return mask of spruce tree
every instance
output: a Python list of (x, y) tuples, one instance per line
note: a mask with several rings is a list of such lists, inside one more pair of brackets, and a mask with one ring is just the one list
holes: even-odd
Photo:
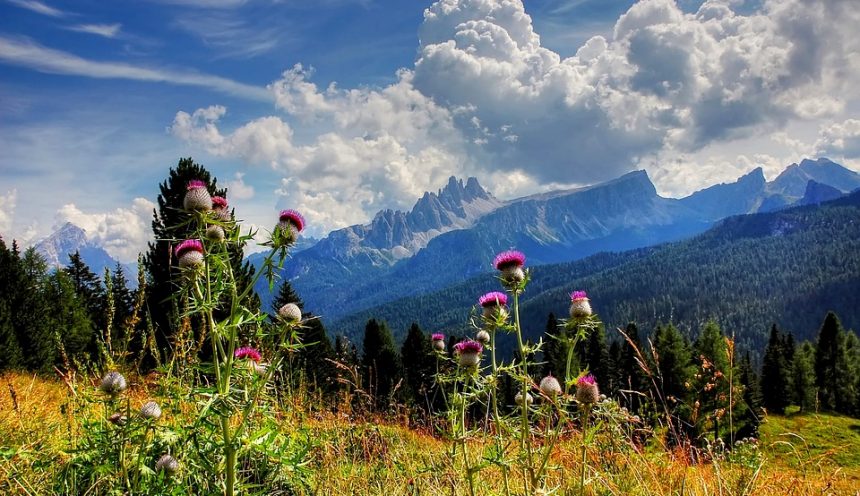
[(836, 363), (835, 408), (837, 412), (849, 415), (856, 415), (855, 408), (857, 404), (858, 394), (856, 387), (856, 378), (858, 373), (856, 356), (860, 353), (860, 345), (856, 334), (842, 331), (839, 337), (839, 348)]
[(815, 349), (812, 343), (808, 342), (804, 342), (800, 347), (796, 349), (793, 361), (793, 383), (794, 391), (792, 395), (794, 400), (800, 408), (800, 413), (805, 413), (815, 411), (817, 394), (814, 362), (815, 364)]
[(771, 329), (769, 341), (764, 354), (762, 371), (763, 399), (763, 406), (771, 413), (784, 414), (791, 398), (791, 391), (788, 379), (789, 371), (784, 354), (786, 350), (782, 337), (775, 323)]
[(14, 327), (13, 306), (14, 302), (13, 295), (16, 291), (17, 279), (16, 275), (19, 271), (18, 260), (8, 248), (0, 236), (0, 370), (19, 368), (24, 364), (22, 351)]
[(74, 253), (69, 255), (69, 262), (63, 270), (69, 277), (75, 292), (86, 308), (91, 319), (98, 324), (103, 324), (102, 310), (102, 288), (101, 281), (98, 277), (83, 260), (78, 250)]
[(435, 359), (429, 338), (420, 328), (416, 322), (411, 324), (401, 350), (401, 356), (404, 367), (404, 373), (410, 396), (415, 404), (421, 407), (428, 404), (430, 389), (433, 382)]
[[(181, 286), (181, 272), (174, 261), (172, 250), (176, 242), (194, 236), (194, 226), (189, 221), (191, 215), (183, 210), (183, 202), (189, 180), (200, 180), (206, 182), (210, 195), (227, 197), (227, 190), (218, 188), (216, 179), (202, 166), (189, 158), (181, 158), (175, 168), (170, 169), (168, 179), (160, 184), (160, 193), (157, 199), (157, 209), (153, 215), (152, 228), (155, 241), (150, 243), (144, 261), (149, 278), (147, 297), (147, 305), (156, 333), (158, 349), (166, 349), (169, 341), (173, 336), (175, 324), (183, 306), (174, 302), (174, 295)], [(250, 264), (243, 261), (243, 247), (232, 242), (229, 246), (233, 271), (240, 293), (250, 282), (254, 271)], [(252, 291), (243, 305), (252, 310), (259, 309), (259, 297)], [(198, 337), (202, 329), (200, 323), (194, 323)]]
[[(698, 407), (699, 435), (710, 429), (715, 441), (723, 436), (729, 426), (727, 412), (738, 404), (742, 404), (741, 399), (730, 395), (730, 387), (732, 393), (740, 392), (735, 383), (738, 379), (732, 368), (734, 358), (730, 353), (725, 337), (717, 323), (713, 321), (708, 321), (694, 344), (695, 360), (698, 368), (696, 374), (691, 382), (697, 394)], [(735, 405), (729, 403), (730, 397)]]
[(762, 405), (761, 386), (758, 378), (754, 370), (749, 352), (747, 352), (741, 361), (738, 368), (738, 376), (740, 384), (743, 386), (743, 401), (745, 405), (745, 410), (736, 418), (736, 437), (741, 438), (752, 437), (759, 438), (759, 427), (762, 417)]
[(21, 346), (27, 369), (45, 372), (50, 372), (55, 364), (55, 332), (66, 333), (65, 328), (53, 329), (48, 320), (57, 310), (57, 304), (46, 291), (48, 280), (47, 263), (31, 246), (20, 259), (19, 282), (15, 285), (14, 324), (18, 340)]
[(840, 335), (842, 331), (841, 323), (834, 312), (828, 312), (822, 325), (819, 334), (815, 357), (815, 365), (816, 383), (818, 390), (820, 408), (827, 410), (834, 410), (836, 406), (837, 362), (840, 351)]
[(632, 411), (639, 412), (644, 404), (643, 396), (637, 393), (645, 394), (650, 389), (650, 385), (640, 363), (636, 349), (642, 350), (638, 327), (632, 322), (627, 325), (625, 332), (632, 344), (625, 339), (622, 344), (621, 357), (618, 363), (620, 382), (619, 388), (628, 392), (622, 393), (621, 396), (626, 407)]
[(50, 276), (45, 295), (51, 302), (47, 321), (53, 334), (50, 345), (45, 347), (45, 352), (50, 354), (43, 360), (52, 364), (60, 361), (59, 350), (55, 347), (56, 340), (63, 346), (63, 350), (70, 359), (82, 363), (93, 360), (95, 351), (94, 343), (96, 336), (96, 330), (88, 312), (85, 300), (77, 292), (74, 280), (63, 271), (58, 271)]
[(673, 397), (678, 402), (682, 402), (687, 396), (688, 390), (686, 385), (694, 373), (691, 350), (689, 345), (674, 325), (670, 324), (666, 326), (658, 326), (655, 332), (653, 344), (658, 363), (651, 364), (659, 372), (659, 385), (665, 398)]
[(370, 319), (365, 328), (363, 343), (363, 357), (362, 361), (367, 379), (365, 383), (370, 387), (378, 409), (382, 409), (388, 406), (397, 385), (401, 377), (401, 369), (399, 356), (395, 347), (392, 335), (386, 323)]
[(589, 332), (585, 347), (585, 355), (584, 360), (591, 374), (595, 376), (599, 384), (610, 392), (610, 384), (613, 371), (611, 366), (609, 353), (603, 324), (602, 323)]

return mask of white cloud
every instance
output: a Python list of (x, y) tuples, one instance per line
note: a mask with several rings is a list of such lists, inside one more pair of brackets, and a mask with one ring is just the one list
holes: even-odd
[(205, 87), (221, 92), (254, 100), (267, 101), (272, 99), (265, 89), (213, 75), (195, 73), (182, 70), (156, 69), (115, 62), (102, 62), (85, 59), (69, 53), (45, 47), (30, 40), (0, 37), (0, 61), (48, 73), (74, 75), (94, 78), (125, 79)]
[(819, 133), (819, 137), (814, 146), (815, 154), (833, 157), (839, 157), (849, 159), (856, 159), (860, 158), (860, 120), (854, 119), (848, 119), (843, 122), (837, 123), (822, 127)]
[(7, 0), (12, 4), (25, 9), (44, 15), (52, 17), (63, 17), (67, 14), (60, 10), (49, 6), (36, 0)]
[(12, 228), (17, 202), (17, 189), (12, 189), (11, 191), (7, 191), (5, 195), (0, 195), (0, 233), (6, 237), (8, 236)]
[(101, 246), (113, 257), (123, 262), (135, 261), (139, 253), (144, 252), (151, 237), (150, 224), (155, 203), (143, 198), (135, 198), (129, 208), (121, 207), (106, 213), (86, 213), (82, 211), (73, 203), (67, 204), (60, 208), (56, 215), (56, 228), (69, 222), (85, 230), (89, 240)]
[(255, 194), (254, 187), (245, 183), (243, 179), (244, 173), (236, 172), (234, 178), (234, 180), (227, 182), (226, 185), (230, 199), (241, 200), (245, 200), (253, 198)]
[(92, 34), (108, 38), (116, 38), (120, 33), (122, 25), (118, 22), (113, 24), (81, 24), (70, 26), (66, 28), (72, 31)]
[[(635, 168), (647, 167), (663, 192), (686, 193), (716, 181), (731, 181), (759, 164), (770, 175), (788, 155), (771, 153), (775, 143), (798, 150), (808, 138), (785, 134), (793, 123), (835, 119), (860, 95), (853, 82), (860, 76), (860, 40), (852, 34), (860, 13), (849, 1), (765, 0), (759, 10), (748, 15), (735, 13), (732, 2), (708, 0), (695, 13), (685, 14), (673, 0), (641, 0), (619, 18), (611, 35), (593, 37), (567, 59), (543, 46), (520, 0), (439, 0), (425, 10), (415, 67), (399, 70), (397, 82), (382, 88), (341, 89), (334, 83), (318, 88), (311, 70), (297, 64), (269, 86), (277, 108), (286, 115), (260, 117), (227, 130), (225, 107), (215, 106), (176, 114), (171, 133), (218, 156), (237, 157), (247, 163), (266, 164), (286, 175), (278, 191), (291, 205), (306, 209), (312, 220), (330, 228), (367, 220), (377, 209), (408, 206), (424, 191), (437, 188), (449, 174), (476, 174), (502, 197), (610, 179)], [(735, 143), (768, 143), (768, 150), (728, 151)], [(835, 145), (839, 129), (822, 138)]]

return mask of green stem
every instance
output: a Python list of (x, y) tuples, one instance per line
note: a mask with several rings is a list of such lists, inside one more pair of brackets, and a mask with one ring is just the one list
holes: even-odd
[(494, 325), (491, 334), (491, 352), (493, 387), (491, 399), (495, 425), (496, 429), (495, 436), (498, 456), (502, 458), (501, 463), (501, 467), (505, 492), (506, 496), (510, 495), (507, 465), (504, 458), (502, 439), (502, 423), (498, 408), (499, 375), (496, 354), (496, 329)]
[(591, 405), (584, 406), (585, 414), (583, 421), (582, 431), (581, 452), (580, 482), (580, 496), (584, 495), (585, 476), (586, 468), (586, 438)]
[(528, 403), (527, 399), (529, 392), (529, 385), (530, 379), (528, 373), (528, 363), (525, 346), (523, 341), (520, 320), (518, 299), (519, 293), (519, 289), (513, 289), (513, 303), (515, 322), (515, 326), (521, 361), (520, 365), (522, 385), (521, 392), (522, 397), (521, 408), (521, 422), (520, 445), (521, 451), (525, 451), (527, 455), (527, 462), (524, 468), (524, 472), (528, 472), (529, 478), (524, 477), (524, 481), (528, 486), (527, 481), (532, 478), (534, 474), (533, 470), (531, 446), (528, 439), (530, 432), (528, 420)]
[[(467, 478), (469, 486), (470, 496), (475, 496), (473, 474), (469, 461), (467, 443), (465, 414), (466, 410), (466, 406), (465, 395), (463, 395), (463, 400), (461, 403), (460, 419), (459, 417), (460, 425), (461, 443), (464, 462), (464, 466), (466, 470)], [(468, 386), (468, 378), (467, 378), (464, 385), (464, 393)]]

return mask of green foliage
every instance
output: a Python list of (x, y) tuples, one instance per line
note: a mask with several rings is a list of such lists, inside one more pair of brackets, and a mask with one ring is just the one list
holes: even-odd
[(430, 397), (432, 389), (435, 361), (429, 337), (421, 329), (417, 324), (413, 323), (410, 327), (405, 340), (401, 348), (401, 357), (406, 384), (408, 388), (407, 393), (415, 407), (423, 408), (430, 403)]
[(402, 378), (402, 367), (398, 351), (395, 347), (392, 334), (386, 323), (372, 319), (366, 324), (362, 349), (363, 349), (362, 363), (364, 367), (365, 381), (368, 385), (375, 400), (377, 407), (381, 409), (386, 408), (392, 401)]
[(802, 413), (814, 411), (816, 407), (816, 399), (817, 395), (815, 369), (814, 367), (815, 359), (815, 347), (812, 343), (807, 341), (797, 348), (793, 357), (793, 379), (792, 383), (794, 389), (792, 397)]
[(834, 312), (828, 312), (821, 326), (816, 349), (815, 362), (816, 384), (818, 388), (820, 408), (828, 410), (835, 410), (837, 403), (836, 397), (837, 393), (836, 386), (838, 382), (837, 373), (837, 363), (840, 353), (840, 335), (844, 332), (839, 319)]
[(792, 388), (789, 380), (792, 376), (789, 364), (793, 362), (793, 350), (788, 350), (784, 345), (783, 339), (775, 323), (771, 329), (770, 339), (764, 354), (762, 373), (762, 382), (767, 385), (763, 392), (763, 405), (770, 412), (783, 414), (792, 399)]

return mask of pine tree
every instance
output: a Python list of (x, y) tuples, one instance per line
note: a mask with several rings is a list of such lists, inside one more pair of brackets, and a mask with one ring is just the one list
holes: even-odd
[(858, 392), (856, 388), (856, 379), (858, 371), (856, 357), (860, 352), (860, 344), (856, 335), (852, 332), (841, 332), (839, 336), (839, 347), (836, 364), (835, 404), (837, 412), (849, 415), (854, 415), (858, 397)]
[[(735, 392), (737, 376), (732, 369), (733, 356), (730, 356), (726, 340), (719, 326), (714, 321), (710, 321), (705, 324), (700, 335), (695, 342), (694, 347), (696, 356), (697, 372), (692, 381), (693, 387), (697, 394), (698, 404), (699, 434), (703, 434), (707, 430), (712, 431), (714, 440), (721, 438), (729, 426), (727, 416), (728, 410), (736, 406), (729, 403), (730, 393), (730, 387)], [(733, 402), (741, 398), (732, 398)]]
[(621, 358), (617, 365), (619, 370), (620, 382), (619, 389), (629, 391), (621, 394), (622, 400), (627, 408), (635, 412), (640, 412), (644, 402), (643, 396), (636, 392), (646, 394), (650, 386), (639, 362), (639, 356), (635, 349), (642, 350), (638, 327), (632, 322), (627, 325), (625, 332), (632, 344), (625, 339), (622, 345)]
[(783, 414), (791, 399), (791, 391), (788, 379), (789, 371), (784, 354), (787, 351), (777, 326), (774, 324), (771, 329), (770, 338), (764, 354), (762, 372), (763, 398), (763, 406), (769, 411), (774, 413)]
[(742, 398), (746, 408), (736, 419), (736, 437), (741, 438), (752, 437), (759, 438), (759, 427), (762, 416), (762, 405), (761, 386), (758, 378), (754, 371), (749, 351), (741, 361), (738, 368), (738, 376), (740, 384), (743, 386), (743, 394)]
[(78, 250), (74, 253), (69, 255), (69, 263), (63, 270), (69, 277), (73, 285), (74, 290), (86, 308), (92, 320), (99, 324), (103, 324), (101, 310), (102, 304), (102, 295), (101, 282), (99, 278), (89, 267), (83, 260)]
[(611, 366), (609, 352), (606, 341), (604, 327), (601, 323), (596, 328), (589, 332), (585, 347), (585, 354), (584, 361), (588, 368), (590, 373), (595, 376), (599, 384), (603, 384), (609, 393), (610, 383), (613, 372)]
[(841, 323), (835, 313), (829, 311), (822, 325), (819, 334), (815, 357), (815, 364), (816, 384), (818, 388), (820, 408), (833, 411), (836, 407), (837, 362), (840, 351), (840, 335), (842, 331)]
[(564, 329), (558, 327), (558, 322), (553, 312), (547, 316), (545, 331), (547, 338), (542, 349), (544, 362), (543, 367), (543, 375), (552, 374), (557, 377), (562, 377), (566, 369), (567, 348), (565, 339), (566, 333)]
[(14, 300), (12, 296), (15, 292), (17, 280), (15, 276), (20, 270), (18, 266), (18, 260), (8, 248), (0, 236), (0, 370), (19, 368), (24, 364), (23, 355), (14, 327), (13, 306)]
[(652, 364), (659, 371), (660, 387), (665, 398), (673, 397), (678, 401), (683, 401), (687, 396), (688, 389), (686, 385), (689, 381), (693, 374), (692, 356), (689, 344), (672, 324), (666, 326), (658, 326), (654, 336), (653, 344), (655, 353), (660, 363)]
[(401, 378), (401, 371), (400, 358), (395, 347), (392, 335), (386, 323), (370, 319), (366, 325), (363, 343), (363, 357), (362, 361), (367, 379), (365, 383), (369, 385), (376, 402), (377, 408), (382, 409), (387, 407)]
[[(158, 348), (164, 349), (173, 336), (175, 323), (179, 321), (177, 311), (183, 306), (172, 303), (176, 290), (180, 287), (181, 275), (172, 256), (172, 249), (176, 241), (194, 236), (194, 226), (188, 222), (189, 214), (182, 210), (183, 200), (188, 182), (192, 180), (200, 180), (207, 183), (210, 194), (227, 198), (227, 190), (217, 188), (217, 182), (204, 167), (196, 163), (190, 158), (181, 158), (176, 167), (170, 169), (168, 179), (160, 184), (160, 193), (157, 200), (158, 207), (153, 216), (152, 227), (155, 241), (150, 243), (144, 261), (149, 278), (149, 286), (147, 294), (147, 304), (152, 322), (156, 330)], [(243, 246), (231, 242), (229, 246), (234, 275), (240, 292), (250, 283), (254, 271), (250, 264), (243, 261)], [(259, 309), (259, 299), (253, 291), (243, 305), (252, 310)], [(201, 325), (196, 323), (198, 338), (202, 330)]]
[(815, 410), (817, 393), (814, 367), (815, 359), (815, 349), (812, 343), (808, 342), (804, 342), (800, 348), (796, 349), (793, 361), (793, 383), (794, 391), (792, 396), (800, 408), (800, 413), (807, 413)]
[(430, 390), (433, 380), (435, 360), (429, 339), (420, 328), (416, 322), (411, 324), (401, 350), (401, 356), (404, 367), (405, 380), (414, 403), (420, 407), (428, 404)]
[(52, 329), (48, 319), (57, 311), (56, 303), (46, 291), (48, 283), (47, 265), (44, 259), (30, 247), (20, 259), (20, 271), (16, 276), (20, 278), (15, 287), (15, 299), (13, 306), (15, 313), (14, 327), (24, 356), (26, 367), (31, 370), (50, 372), (55, 363), (54, 332), (64, 333), (65, 329)]
[(43, 359), (52, 365), (60, 360), (58, 354), (60, 350), (56, 347), (57, 339), (62, 345), (65, 352), (71, 359), (84, 363), (94, 358), (96, 331), (87, 309), (86, 302), (77, 292), (74, 280), (63, 271), (57, 271), (49, 277), (45, 295), (51, 304), (47, 320), (49, 327), (54, 333), (53, 339), (49, 341), (51, 345), (46, 347), (47, 352), (51, 354)]

